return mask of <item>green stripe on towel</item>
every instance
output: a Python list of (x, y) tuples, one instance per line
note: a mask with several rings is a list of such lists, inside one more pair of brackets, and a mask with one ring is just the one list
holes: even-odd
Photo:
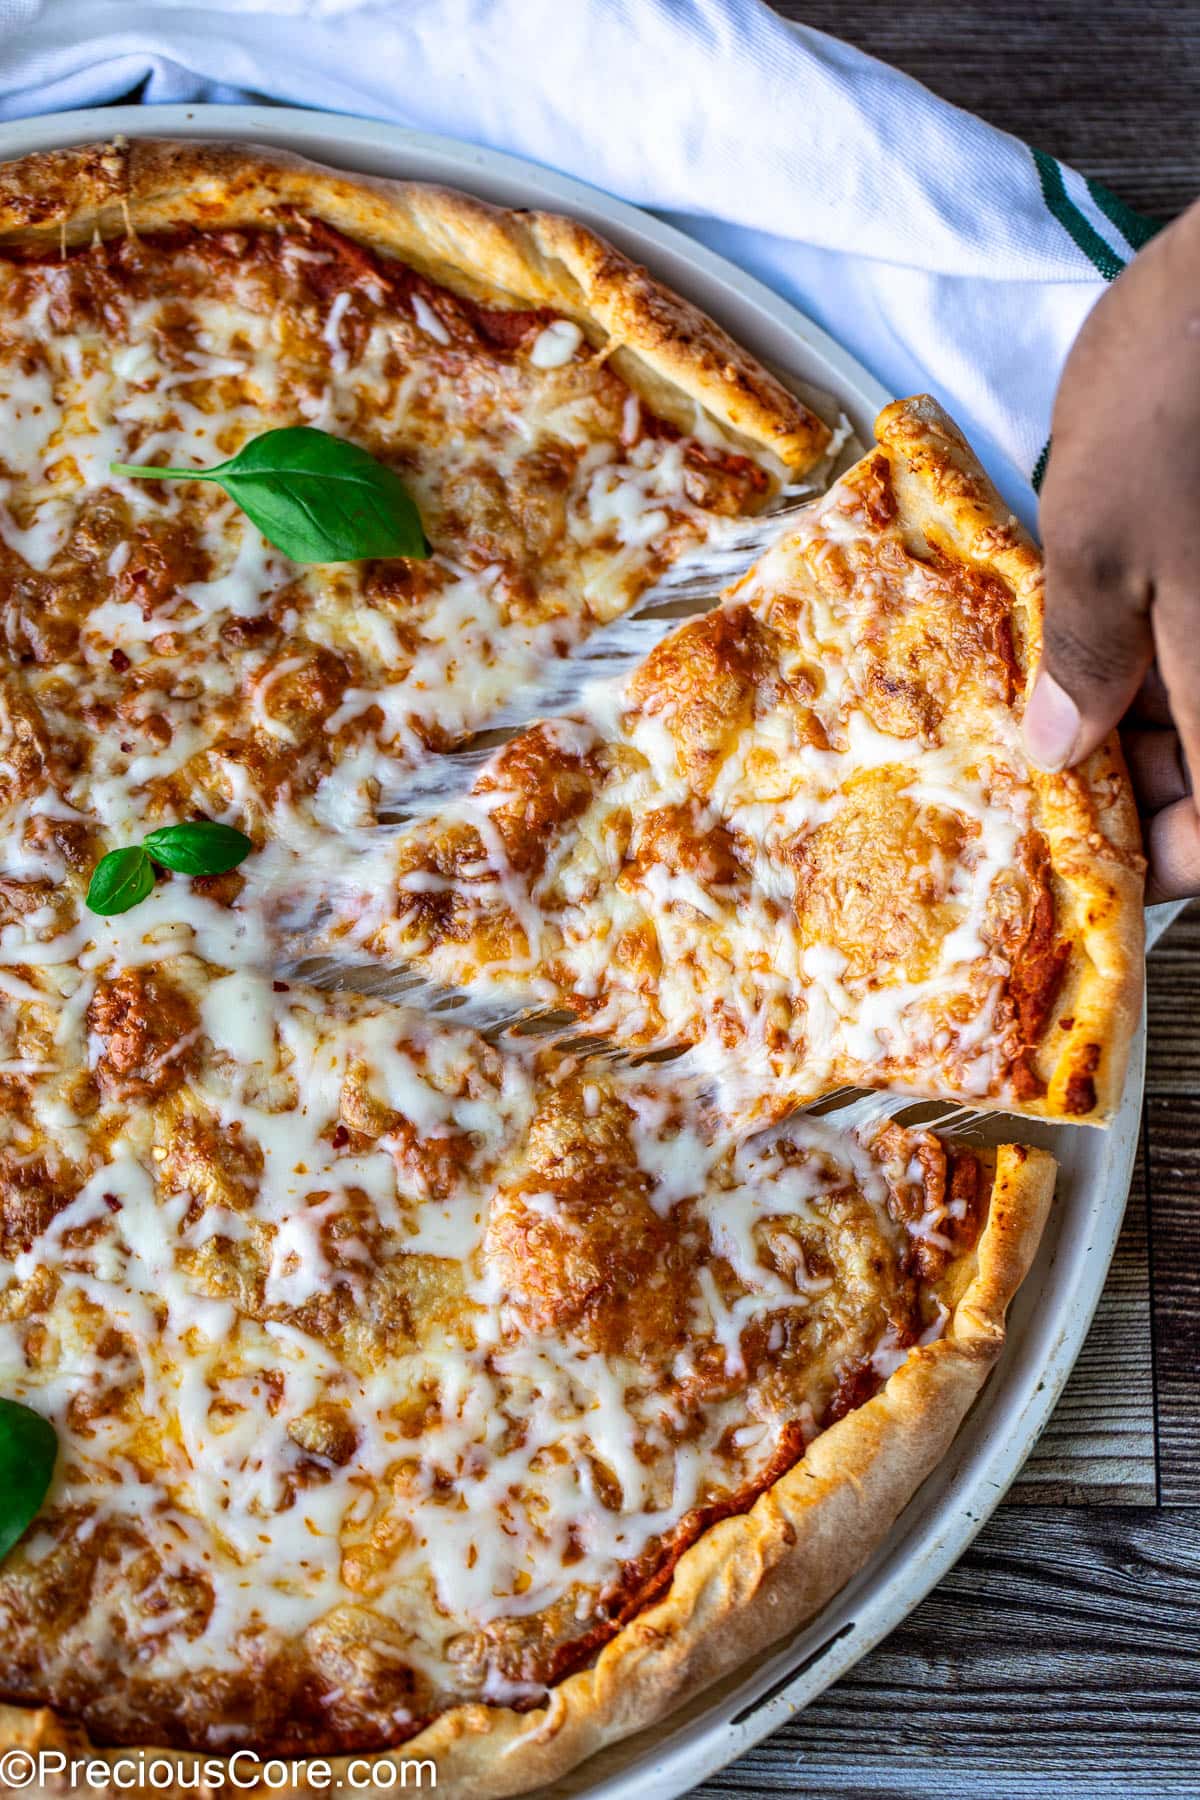
[(1039, 149), (1030, 147), (1038, 173), (1043, 197), (1049, 211), (1106, 281), (1114, 279), (1124, 268), (1126, 262), (1103, 239), (1067, 194), (1060, 166), (1055, 159)]
[(1163, 226), (1163, 221), (1153, 219), (1133, 209), (1102, 183), (1092, 178), (1085, 178), (1089, 193), (1097, 206), (1122, 234), (1135, 251), (1141, 249)]

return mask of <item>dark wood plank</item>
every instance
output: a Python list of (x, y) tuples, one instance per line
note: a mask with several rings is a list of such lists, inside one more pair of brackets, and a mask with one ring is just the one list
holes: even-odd
[(1189, 1510), (1002, 1509), (949, 1577), (890, 1638), (829, 1692), (740, 1761), (695, 1791), (698, 1800), (728, 1795), (887, 1796), (900, 1800), (1096, 1800), (1100, 1796), (1196, 1795), (1200, 1786), (1200, 1515)]
[(1150, 1149), (1148, 1164), (1152, 1228), (1152, 1272), (1161, 1499), (1165, 1506), (1190, 1506), (1200, 1503), (1200, 1099), (1193, 1094), (1151, 1098), (1147, 1112)]
[(1087, 1341), (1050, 1422), (1007, 1500), (1010, 1505), (1153, 1505), (1157, 1497), (1154, 1374), (1144, 1141), (1143, 1137), (1125, 1219), (1109, 1277)]
[(1148, 1028), (1147, 1092), (1156, 1096), (1167, 1094), (1189, 1095), (1200, 1091), (1200, 901), (1170, 927), (1150, 957), (1147, 966)]
[(1050, 5), (1031, 5), (1028, 0), (994, 0), (986, 6), (962, 0), (925, 0), (917, 7), (854, 4), (854, 0), (772, 0), (779, 12), (842, 38), (903, 69), (946, 98), (1102, 180), (1130, 204), (1154, 216), (1170, 217), (1200, 194), (1200, 134), (1195, 130), (1196, 97), (1200, 82), (1200, 8), (1180, 0), (1059, 0)]

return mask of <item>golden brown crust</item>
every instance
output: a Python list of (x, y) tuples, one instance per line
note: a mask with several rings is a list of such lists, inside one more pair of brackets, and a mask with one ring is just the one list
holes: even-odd
[[(1119, 1105), (1132, 1037), (1141, 1006), (1144, 956), (1144, 864), (1137, 811), (1115, 733), (1077, 769), (1060, 774), (1033, 773), (1041, 829), (1050, 850), (1057, 929), (1071, 946), (1065, 974), (1036, 1052), (1035, 1067), (1046, 1092), (1023, 1102), (1022, 1112), (1098, 1125), (1108, 1123)], [(1031, 687), (1041, 649), (1044, 590), (1042, 561), (1036, 546), (1001, 501), (954, 422), (929, 395), (892, 403), (875, 422), (879, 443), (888, 451), (902, 508), (934, 542), (978, 567), (1000, 576), (1013, 593), (1017, 657)]]
[(692, 430), (696, 403), (750, 447), (771, 452), (788, 471), (803, 471), (820, 460), (830, 439), (828, 427), (713, 322), (580, 223), (555, 214), (504, 210), (449, 188), (341, 173), (286, 152), (263, 147), (139, 139), (36, 154), (0, 168), (0, 245), (75, 245), (124, 232), (263, 225), (290, 208), (321, 219), (376, 250), (394, 255), (451, 289), (487, 303), (550, 307), (573, 318), (656, 412), (682, 428)]
[[(1002, 1145), (996, 1152), (987, 1223), (976, 1248), (945, 1276), (944, 1295), (959, 1293), (944, 1338), (913, 1351), (876, 1396), (819, 1435), (803, 1458), (744, 1514), (727, 1519), (709, 1530), (679, 1561), (669, 1593), (613, 1637), (593, 1665), (555, 1687), (547, 1705), (529, 1713), (475, 1705), (456, 1708), (383, 1760), (434, 1762), (438, 1793), (467, 1800), (500, 1800), (557, 1778), (608, 1743), (649, 1726), (679, 1703), (816, 1615), (877, 1547), (911, 1496), (940, 1460), (1004, 1345), (1006, 1310), (1033, 1259), (1053, 1194), (1055, 1161), (1041, 1150)], [(85, 1753), (86, 1737), (48, 1711), (0, 1706), (0, 1746)], [(149, 1750), (186, 1773), (204, 1758)], [(216, 1795), (217, 1788), (181, 1782), (158, 1793)], [(324, 1790), (301, 1777), (291, 1787), (270, 1791), (308, 1797)], [(394, 1779), (355, 1787), (363, 1795), (384, 1795)], [(130, 1750), (86, 1751), (111, 1766)], [(98, 1798), (122, 1792), (115, 1783), (88, 1787)], [(350, 1759), (334, 1758), (334, 1781), (345, 1776)]]

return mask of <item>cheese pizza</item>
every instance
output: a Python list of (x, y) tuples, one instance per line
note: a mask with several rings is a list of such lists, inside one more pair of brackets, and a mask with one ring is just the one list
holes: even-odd
[(1018, 720), (1040, 640), (1041, 558), (1001, 506), (956, 428), (930, 400), (896, 403), (877, 420), (878, 445), (801, 515), (713, 611), (679, 625), (626, 680), (595, 685), (575, 714), (534, 724), (494, 755), (463, 800), (442, 808), (401, 838), (392, 881), (344, 903), (333, 932), (389, 959), (403, 955), (444, 982), (574, 1012), (593, 1031), (628, 1048), (686, 1044), (722, 1081), (735, 1112), (787, 1109), (849, 1083), (1100, 1124), (1119, 1098), (1140, 991), (1142, 867), (1136, 818), (1115, 740), (1078, 770), (1050, 777), (1027, 765)]
[[(0, 1399), (52, 1425), (58, 1455), (44, 1500), (0, 1565), (0, 1746), (87, 1752), (122, 1793), (127, 1749), (156, 1750), (177, 1794), (218, 1791), (236, 1751), (296, 1758), (288, 1792), (389, 1791), (396, 1755), (432, 1760), (443, 1794), (498, 1798), (554, 1779), (812, 1617), (873, 1551), (946, 1447), (1002, 1348), (1006, 1310), (1034, 1255), (1055, 1182), (1051, 1156), (1013, 1143), (985, 1149), (912, 1121), (911, 1092), (1099, 1120), (1112, 1109), (1132, 1019), (1139, 867), (1128, 790), (1115, 752), (1051, 781), (1022, 764), (1014, 727), (1038, 635), (1038, 567), (946, 420), (922, 402), (883, 415), (880, 447), (789, 530), (717, 609), (672, 631), (629, 680), (508, 743), (462, 807), (398, 830), (387, 807), (682, 564), (825, 477), (832, 431), (708, 320), (578, 223), (417, 185), (346, 176), (273, 151), (144, 142), (51, 153), (0, 169), (0, 1383)], [(431, 553), (338, 563), (293, 561), (217, 484), (130, 475), (207, 469), (269, 432), (298, 426), (353, 444), (408, 487)], [(605, 1053), (551, 1035), (496, 1038), (367, 992), (382, 960), (454, 985), (564, 1009), (608, 1041)], [(213, 868), (143, 850), (220, 828), (243, 848)], [(793, 1109), (847, 1080), (889, 1090), (822, 1118)], [(296, 977), (295, 913), (308, 905), (323, 985)], [(131, 857), (135, 886), (101, 905), (96, 876)]]

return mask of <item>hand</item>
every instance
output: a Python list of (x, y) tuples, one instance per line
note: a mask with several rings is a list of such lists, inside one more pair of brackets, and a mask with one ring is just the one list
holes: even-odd
[(1091, 312), (1069, 356), (1055, 404), (1051, 455), (1039, 511), (1046, 558), (1045, 651), (1024, 724), (1026, 748), (1034, 762), (1050, 770), (1069, 766), (1087, 754), (1119, 723), (1144, 823), (1149, 864), (1148, 900), (1200, 893), (1200, 606), (1200, 202), (1147, 245)]

